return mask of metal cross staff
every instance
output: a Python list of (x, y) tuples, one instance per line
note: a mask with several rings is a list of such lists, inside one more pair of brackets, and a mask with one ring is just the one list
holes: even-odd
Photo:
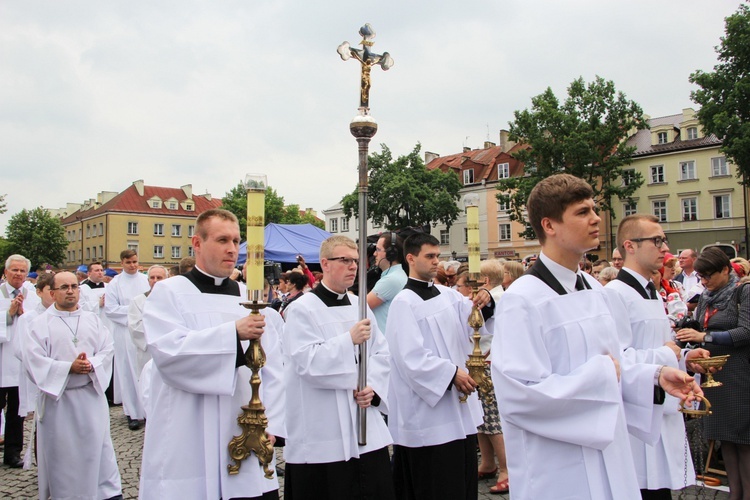
[[(362, 49), (351, 48), (349, 43), (345, 41), (336, 49), (344, 61), (353, 57), (361, 63), (361, 85), (359, 114), (350, 122), (350, 131), (358, 142), (359, 160), (358, 211), (359, 221), (359, 258), (358, 262), (359, 320), (367, 318), (367, 303), (365, 298), (367, 289), (366, 277), (367, 267), (367, 231), (368, 161), (368, 144), (377, 131), (377, 123), (369, 114), (370, 68), (375, 65), (380, 65), (383, 70), (388, 70), (394, 63), (387, 51), (381, 55), (373, 53), (371, 49), (375, 33), (370, 24), (365, 24), (358, 32), (363, 38), (361, 42)], [(359, 355), (358, 392), (367, 386), (367, 342), (362, 342), (359, 347)], [(359, 407), (357, 415), (357, 432), (359, 445), (366, 445), (366, 409)]]

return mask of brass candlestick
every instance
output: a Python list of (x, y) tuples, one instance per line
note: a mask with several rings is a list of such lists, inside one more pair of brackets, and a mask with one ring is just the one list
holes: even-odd
[[(228, 464), (228, 470), (230, 475), (238, 474), (242, 461), (248, 457), (251, 451), (255, 453), (263, 467), (265, 477), (269, 479), (273, 477), (274, 472), (269, 466), (273, 457), (273, 446), (266, 433), (268, 420), (265, 414), (265, 409), (259, 396), (259, 388), (261, 381), (258, 371), (265, 365), (266, 357), (259, 339), (251, 340), (249, 347), (245, 354), (246, 358), (246, 364), (252, 371), (250, 382), (252, 389), (252, 395), (249, 404), (241, 406), (242, 412), (237, 418), (238, 425), (242, 428), (242, 435), (233, 437), (228, 446), (230, 455), (235, 464)], [(240, 304), (251, 310), (251, 315), (260, 315), (259, 311), (268, 305), (258, 300), (260, 294), (258, 290), (252, 290), (253, 300)]]
[(721, 356), (716, 356), (708, 358), (699, 358), (690, 361), (700, 366), (704, 369), (708, 379), (700, 385), (704, 388), (717, 387), (724, 385), (721, 381), (716, 381), (713, 377), (713, 373), (710, 372), (710, 368), (714, 368), (718, 369), (724, 366), (730, 355), (725, 355)]
[[(480, 347), (480, 335), (479, 331), (484, 324), (484, 319), (478, 307), (474, 305), (469, 316), (468, 321), (469, 326), (473, 329), (472, 339), (474, 344), (473, 351), (469, 356), (466, 365), (467, 370), (472, 379), (477, 383), (477, 390), (486, 394), (492, 389), (492, 380), (485, 375), (485, 357)], [(476, 276), (473, 272), (467, 282), (472, 288), (472, 299), (476, 297), (478, 290)], [(463, 393), (459, 400), (464, 403), (469, 395)]]

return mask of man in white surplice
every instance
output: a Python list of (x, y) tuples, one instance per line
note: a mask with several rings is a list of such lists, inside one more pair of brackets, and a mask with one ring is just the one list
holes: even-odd
[[(358, 320), (358, 297), (346, 293), (357, 275), (357, 245), (345, 236), (334, 236), (321, 243), (320, 261), (323, 272), (322, 281), (317, 287), (291, 303), (285, 313), (286, 323), (284, 331), (286, 397), (288, 438), (285, 449), (286, 468), (285, 485), (285, 498), (294, 500), (321, 498), (332, 500), (352, 500), (368, 498), (394, 499), (388, 448), (392, 441), (385, 423), (378, 410), (388, 413), (389, 353), (387, 343), (368, 307), (368, 318)], [(367, 341), (367, 386), (357, 391), (359, 364), (359, 345)], [(357, 408), (366, 408), (366, 445), (358, 445), (357, 426)]]
[(38, 441), (37, 445), (39, 498), (72, 498), (92, 500), (122, 498), (120, 476), (110, 433), (109, 410), (104, 392), (109, 382), (112, 367), (113, 343), (112, 337), (97, 315), (79, 308), (79, 287), (77, 277), (68, 271), (55, 274), (51, 288), (55, 303), (31, 322), (29, 333), (23, 344), (23, 356), (24, 364), (40, 391), (37, 421)]
[[(671, 327), (662, 302), (651, 279), (652, 275), (662, 267), (665, 253), (669, 250), (666, 238), (657, 218), (652, 215), (635, 214), (624, 218), (618, 226), (617, 243), (624, 258), (624, 264), (616, 279), (607, 284), (605, 290), (611, 299), (613, 316), (619, 325), (629, 325), (630, 329), (620, 329), (623, 357), (632, 357), (633, 361), (684, 368), (687, 360), (691, 371), (703, 371), (700, 367), (688, 361), (693, 358), (709, 357), (710, 353), (706, 349), (684, 350), (686, 358), (671, 337)], [(656, 442), (646, 442), (632, 434), (630, 440), (640, 489), (644, 499), (672, 499), (670, 490), (682, 489), (686, 484), (694, 484), (695, 472), (686, 445), (683, 415), (678, 411), (679, 401), (671, 395), (666, 395), (660, 435)]]
[(260, 315), (250, 316), (249, 311), (239, 304), (247, 299), (246, 287), (229, 278), (235, 266), (239, 251), (240, 234), (237, 218), (226, 210), (213, 209), (203, 212), (197, 219), (192, 244), (195, 251), (196, 265), (190, 272), (156, 283), (144, 306), (143, 324), (149, 351), (152, 357), (151, 381), (146, 404), (149, 410), (145, 436), (139, 496), (143, 500), (181, 499), (186, 500), (277, 499), (279, 485), (276, 477), (267, 479), (256, 455), (252, 453), (242, 462), (238, 475), (229, 475), (227, 467), (230, 463), (228, 445), (231, 439), (243, 432), (237, 424), (237, 417), (251, 398), (250, 369), (245, 366), (245, 352), (251, 339), (260, 339), (266, 355), (266, 364), (260, 371), (260, 397), (266, 409), (269, 440), (274, 441), (276, 436), (285, 437), (283, 403), (284, 395), (280, 338), (283, 321), (276, 311), (266, 307)]
[[(143, 327), (143, 309), (147, 298), (156, 283), (169, 277), (169, 272), (165, 267), (157, 264), (150, 267), (147, 272), (148, 281), (150, 287), (149, 291), (134, 297), (129, 306), (128, 313), (128, 326), (132, 341), (136, 348), (136, 370), (137, 380), (140, 381), (141, 374), (145, 365), (151, 358), (147, 350), (147, 346), (145, 334)], [(139, 396), (141, 396), (139, 389)]]
[(703, 392), (689, 375), (674, 368), (621, 360), (617, 330), (604, 289), (589, 275), (578, 270), (578, 263), (585, 252), (599, 245), (599, 217), (596, 213), (592, 188), (584, 181), (567, 174), (557, 174), (540, 181), (533, 189), (527, 203), (529, 220), (543, 248), (536, 263), (505, 292), (496, 315), (496, 330), (492, 346), (493, 357), (492, 370), (496, 391), (502, 403), (500, 411), (509, 462), (509, 480), (511, 499), (528, 500), (551, 497), (573, 500), (635, 499), (640, 496), (628, 438), (628, 428), (638, 428), (643, 435), (653, 433), (661, 416), (661, 405), (655, 405), (653, 386), (660, 385), (672, 394), (692, 399)]
[(138, 396), (137, 384), (138, 376), (136, 372), (137, 360), (137, 350), (131, 338), (128, 327), (128, 310), (131, 300), (137, 296), (149, 290), (148, 278), (143, 274), (139, 272), (138, 256), (133, 249), (126, 249), (120, 254), (123, 271), (110, 282), (105, 289), (105, 299), (104, 306), (105, 314), (112, 324), (115, 351), (114, 366), (114, 382), (115, 400), (121, 399), (124, 413), (128, 420), (128, 426), (132, 431), (140, 428), (141, 422), (145, 417), (143, 406)]

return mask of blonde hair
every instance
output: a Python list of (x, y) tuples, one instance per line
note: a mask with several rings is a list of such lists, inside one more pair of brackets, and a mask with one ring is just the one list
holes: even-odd
[(480, 262), (480, 275), (486, 276), (489, 280), (489, 284), (494, 287), (498, 286), (502, 282), (504, 267), (502, 263), (495, 259), (490, 259)]
[(322, 242), (319, 253), (320, 259), (326, 258), (327, 259), (333, 257), (333, 250), (340, 245), (354, 250), (358, 250), (356, 243), (351, 238), (341, 235), (336, 235), (328, 238)]

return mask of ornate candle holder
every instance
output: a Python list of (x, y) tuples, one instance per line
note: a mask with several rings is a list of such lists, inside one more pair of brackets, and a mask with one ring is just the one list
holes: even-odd
[[(480, 335), (479, 331), (484, 324), (484, 320), (479, 309), (474, 305), (468, 319), (469, 326), (473, 329), (472, 340), (474, 345), (472, 352), (469, 356), (466, 365), (468, 373), (477, 384), (477, 390), (486, 395), (493, 387), (491, 378), (486, 377), (485, 370), (486, 359), (480, 347)], [(470, 273), (470, 278), (467, 283), (472, 287), (472, 300), (478, 292), (476, 276)], [(459, 398), (461, 402), (466, 402), (468, 395), (462, 394)]]
[(708, 358), (701, 358), (692, 360), (690, 361), (702, 367), (705, 371), (708, 379), (700, 385), (704, 388), (717, 387), (724, 385), (721, 381), (716, 381), (713, 377), (713, 373), (710, 372), (710, 368), (714, 368), (718, 369), (724, 366), (730, 356), (728, 355), (721, 356), (716, 356)]

